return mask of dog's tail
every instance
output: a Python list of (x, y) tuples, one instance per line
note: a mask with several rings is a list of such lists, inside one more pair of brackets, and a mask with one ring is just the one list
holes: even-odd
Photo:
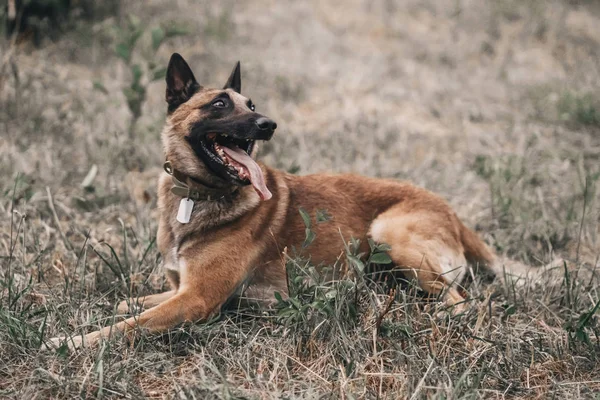
[(493, 252), (478, 236), (478, 235), (461, 223), (461, 240), (464, 250), (465, 257), (470, 264), (504, 281), (508, 278), (513, 281), (521, 285), (528, 283), (540, 282), (546, 273), (550, 271), (559, 278), (560, 270), (565, 260), (557, 258), (545, 266), (539, 267), (535, 267), (529, 266), (521, 262), (504, 257), (498, 257)]
[(461, 223), (460, 233), (465, 257), (470, 265), (477, 271), (482, 271), (487, 274), (495, 276), (501, 279), (505, 278), (507, 274), (510, 276), (515, 275), (524, 277), (528, 275), (530, 268), (524, 264), (508, 259), (498, 257), (494, 253), (479, 237), (476, 233)]
[(492, 268), (496, 260), (494, 254), (482, 240), (478, 237), (479, 236), (460, 222), (460, 236), (464, 251), (464, 255), (468, 262), (473, 265), (479, 265), (485, 268)]

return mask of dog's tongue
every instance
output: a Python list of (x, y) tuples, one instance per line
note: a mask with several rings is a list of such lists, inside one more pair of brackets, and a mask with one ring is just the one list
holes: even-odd
[(225, 153), (234, 160), (243, 166), (248, 170), (250, 176), (250, 180), (254, 188), (262, 200), (268, 200), (273, 196), (267, 187), (265, 181), (261, 168), (245, 151), (236, 146), (229, 147), (223, 146), (222, 148)]

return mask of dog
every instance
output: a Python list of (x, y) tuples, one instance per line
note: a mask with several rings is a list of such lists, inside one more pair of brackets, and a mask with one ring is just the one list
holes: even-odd
[[(84, 336), (69, 338), (69, 346), (92, 345), (113, 332), (131, 333), (139, 327), (154, 332), (164, 332), (182, 323), (206, 320), (244, 286), (253, 297), (270, 301), (276, 292), (285, 295), (287, 290), (284, 249), (300, 248), (305, 238), (305, 226), (300, 209), (313, 216), (319, 210), (326, 210), (331, 220), (312, 226), (316, 238), (309, 248), (311, 260), (315, 265), (334, 265), (342, 255), (342, 239), (358, 238), (366, 251), (368, 239), (391, 246), (388, 253), (395, 266), (411, 279), (416, 279), (421, 289), (430, 294), (440, 296), (455, 312), (464, 310), (465, 300), (456, 285), (462, 281), (469, 265), (494, 274), (495, 255), (474, 232), (464, 225), (446, 202), (435, 194), (406, 182), (353, 175), (320, 174), (297, 176), (271, 168), (255, 160), (257, 142), (270, 140), (277, 128), (276, 122), (256, 111), (253, 101), (241, 94), (241, 74), (239, 61), (222, 89), (205, 88), (197, 82), (191, 69), (180, 54), (171, 55), (166, 74), (166, 98), (168, 113), (162, 135), (166, 171), (160, 176), (158, 186), (158, 206), (160, 213), (157, 241), (171, 290), (137, 299), (145, 312)], [(129, 299), (118, 306), (119, 312), (127, 312), (136, 299)], [(54, 345), (64, 343), (64, 339), (51, 339)]]

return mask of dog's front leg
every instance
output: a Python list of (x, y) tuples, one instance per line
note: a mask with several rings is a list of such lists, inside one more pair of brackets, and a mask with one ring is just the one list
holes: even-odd
[(221, 306), (225, 302), (247, 275), (247, 269), (250, 264), (247, 256), (240, 259), (232, 259), (232, 254), (227, 254), (207, 260), (196, 254), (191, 254), (187, 257), (181, 257), (181, 264), (184, 269), (182, 282), (176, 294), (158, 305), (142, 313), (136, 317), (129, 318), (116, 324), (88, 334), (84, 336), (75, 336), (67, 339), (55, 338), (50, 340), (52, 347), (58, 347), (64, 340), (72, 349), (84, 345), (92, 346), (102, 339), (114, 334), (128, 334), (138, 327), (146, 329), (152, 332), (163, 332), (183, 322), (194, 322), (207, 319), (214, 312), (219, 310)]
[[(181, 291), (160, 304), (146, 311), (142, 312), (139, 316), (129, 318), (112, 326), (106, 327), (98, 331), (93, 332), (84, 336), (83, 345), (88, 345), (92, 346), (103, 338), (107, 338), (111, 335), (122, 333), (126, 335), (132, 332), (137, 327), (141, 327), (151, 332), (162, 332), (174, 327), (179, 324), (185, 322), (193, 322), (206, 319), (210, 312), (206, 306), (200, 294), (187, 291)], [(82, 337), (78, 337), (79, 340), (71, 344), (78, 348), (82, 343), (79, 342)]]

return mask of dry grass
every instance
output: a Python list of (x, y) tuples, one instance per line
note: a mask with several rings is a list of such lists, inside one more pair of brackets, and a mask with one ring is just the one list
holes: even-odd
[[(3, 41), (0, 48), (0, 215), (0, 395), (7, 398), (143, 397), (166, 398), (595, 398), (600, 391), (600, 327), (596, 311), (600, 296), (597, 268), (600, 255), (600, 30), (600, 4), (595, 1), (372, 1), (221, 3), (186, 1), (129, 2), (118, 17), (79, 27), (37, 50)], [(112, 52), (129, 15), (136, 15), (149, 27), (175, 22), (190, 30), (187, 36), (170, 39), (155, 53), (136, 52), (132, 62), (165, 64), (173, 50), (189, 58), (199, 81), (212, 86), (224, 82), (235, 60), (242, 59), (245, 93), (281, 126), (274, 140), (263, 148), (262, 159), (273, 166), (303, 174), (320, 171), (346, 171), (411, 180), (445, 196), (464, 220), (501, 253), (537, 266), (559, 255), (569, 261), (530, 285), (514, 287), (476, 281), (468, 288), (473, 303), (470, 312), (457, 318), (438, 318), (441, 307), (406, 285), (391, 298), (360, 274), (328, 287), (297, 287), (294, 298), (299, 304), (281, 304), (279, 310), (264, 311), (235, 307), (209, 323), (183, 327), (161, 336), (141, 336), (131, 345), (118, 337), (99, 348), (79, 351), (39, 352), (42, 339), (66, 333), (87, 332), (112, 321), (116, 302), (128, 295), (161, 290), (164, 284), (155, 242), (154, 180), (162, 162), (159, 135), (165, 112), (162, 82), (149, 83), (140, 118), (133, 124), (122, 89), (131, 83), (130, 68)], [(310, 269), (300, 260), (291, 260), (297, 274)], [(81, 184), (95, 164), (98, 174), (83, 188)]]

